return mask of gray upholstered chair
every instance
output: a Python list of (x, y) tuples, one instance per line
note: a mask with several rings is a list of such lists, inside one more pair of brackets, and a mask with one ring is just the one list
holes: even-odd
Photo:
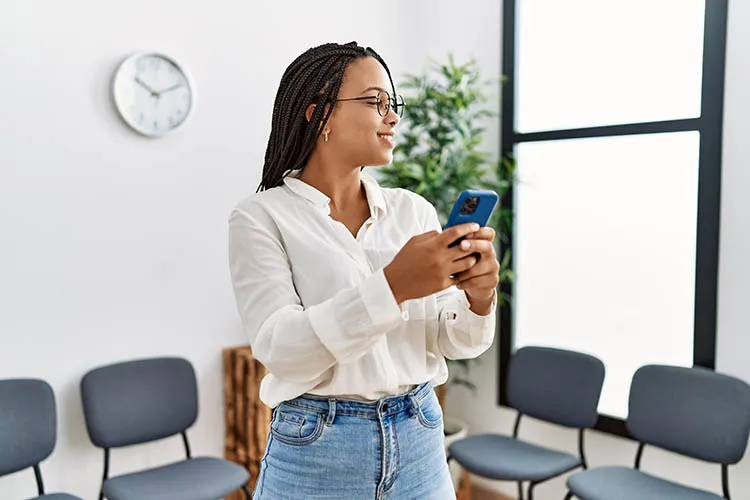
[[(518, 483), (519, 499), (523, 500), (523, 483), (529, 481), (528, 498), (533, 500), (534, 486), (578, 467), (586, 467), (583, 442), (584, 429), (592, 427), (598, 420), (597, 408), (603, 383), (605, 370), (602, 362), (595, 357), (576, 352), (542, 347), (525, 347), (518, 350), (510, 360), (507, 378), (507, 392), (509, 404), (518, 411), (512, 437), (498, 434), (483, 434), (470, 437), (454, 442), (448, 449), (448, 460), (456, 460), (463, 468), (476, 475), (497, 480), (514, 481)], [(518, 439), (519, 425), (523, 415), (578, 430), (578, 456), (565, 452), (525, 442)]]
[[(198, 410), (197, 384), (194, 369), (187, 360), (180, 358), (157, 358), (124, 362), (98, 368), (87, 373), (80, 383), (85, 418), (89, 437), (95, 445), (104, 449), (104, 472), (100, 500), (104, 497), (113, 500), (216, 500), (242, 487), (246, 497), (250, 498), (250, 490), (245, 484), (249, 476), (246, 470), (238, 465), (219, 458), (208, 457), (192, 458), (186, 431), (196, 421)], [(163, 466), (109, 478), (110, 449), (148, 442), (178, 434), (182, 435), (187, 459)]]
[[(582, 500), (612, 500), (626, 498), (645, 500), (679, 499), (684, 500), (708, 500), (729, 499), (728, 465), (737, 463), (744, 455), (750, 430), (750, 386), (738, 379), (701, 368), (649, 365), (640, 368), (633, 377), (629, 400), (629, 412), (626, 424), (629, 432), (639, 443), (634, 468), (613, 466), (595, 468), (574, 474), (567, 479), (568, 492), (566, 500), (574, 496)], [(646, 444), (712, 463), (721, 464), (723, 496), (668, 481), (640, 471), (641, 458)]]
[(30, 467), (34, 470), (39, 496), (35, 499), (54, 500), (81, 500), (77, 497), (66, 494), (46, 494), (39, 464), (50, 456), (55, 446), (57, 433), (56, 405), (53, 390), (45, 381), (34, 379), (9, 379), (0, 381), (0, 476), (10, 474)]

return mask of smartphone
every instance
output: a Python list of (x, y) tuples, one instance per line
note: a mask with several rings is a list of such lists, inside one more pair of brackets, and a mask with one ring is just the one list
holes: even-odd
[[(465, 190), (458, 197), (453, 207), (446, 224), (445, 229), (455, 225), (471, 222), (475, 222), (482, 227), (486, 226), (498, 202), (498, 195), (494, 191), (486, 190)], [(453, 247), (461, 242), (462, 237), (450, 244), (449, 247)]]

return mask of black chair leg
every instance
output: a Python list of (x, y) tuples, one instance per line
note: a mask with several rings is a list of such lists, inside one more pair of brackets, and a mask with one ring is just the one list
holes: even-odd
[(537, 483), (531, 482), (530, 482), (528, 490), (528, 500), (533, 500), (533, 490)]
[(517, 484), (518, 486), (518, 500), (524, 500), (523, 488), (523, 484), (520, 480)]
[(564, 499), (565, 500), (571, 500), (573, 497), (573, 493), (569, 491), (568, 491)]
[(245, 495), (246, 500), (251, 500), (252, 496), (252, 494), (249, 489), (249, 488), (245, 483), (242, 487), (242, 489)]

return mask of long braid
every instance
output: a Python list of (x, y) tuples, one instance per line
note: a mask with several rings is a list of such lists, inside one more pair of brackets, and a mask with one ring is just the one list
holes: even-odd
[[(345, 69), (352, 62), (365, 57), (373, 57), (383, 65), (389, 77), (395, 96), (395, 87), (389, 70), (384, 60), (372, 49), (359, 46), (355, 41), (345, 44), (330, 43), (311, 48), (295, 59), (283, 73), (273, 108), (271, 131), (266, 151), (262, 179), (257, 191), (261, 191), (281, 185), (285, 176), (292, 170), (303, 169), (331, 115), (342, 83)], [(310, 104), (317, 104), (308, 123), (305, 117), (305, 113)], [(328, 107), (325, 103), (334, 103)]]

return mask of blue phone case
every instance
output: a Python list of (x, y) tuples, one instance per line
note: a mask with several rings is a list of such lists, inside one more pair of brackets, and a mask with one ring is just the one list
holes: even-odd
[[(455, 225), (470, 222), (477, 222), (481, 227), (486, 226), (495, 208), (498, 201), (498, 195), (494, 191), (484, 190), (465, 190), (458, 197), (449, 216), (445, 229)], [(474, 208), (470, 213), (462, 209), (465, 203)], [(460, 238), (451, 244), (451, 247), (457, 245), (464, 238)]]

